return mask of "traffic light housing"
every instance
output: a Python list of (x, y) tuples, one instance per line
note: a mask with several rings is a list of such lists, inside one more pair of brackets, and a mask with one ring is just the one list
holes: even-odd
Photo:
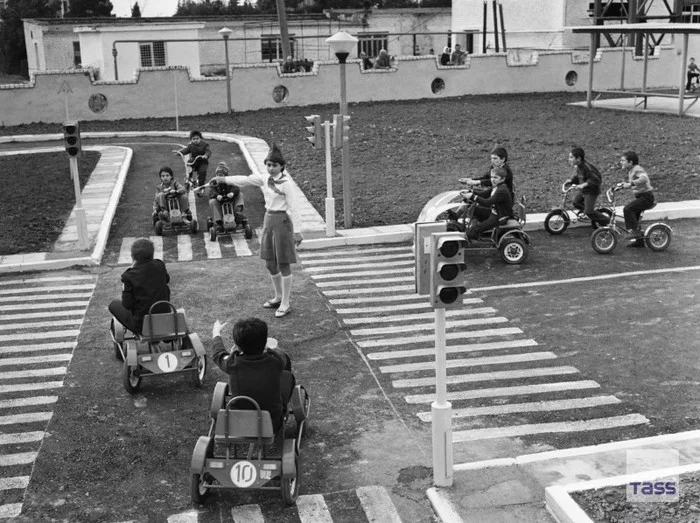
[(349, 121), (351, 117), (347, 115), (337, 115), (339, 114), (333, 116), (333, 144), (334, 148), (339, 149), (343, 147), (343, 142), (349, 140)]
[(76, 120), (71, 122), (66, 122), (63, 124), (64, 144), (68, 156), (73, 157), (78, 157), (81, 153), (81, 140), (79, 124)]
[(448, 232), (446, 233), (435, 233), (431, 235), (432, 239), (430, 280), (430, 302), (432, 307), (446, 309), (461, 308), (463, 304), (463, 296), (466, 291), (464, 276), (466, 266), (464, 257), (465, 247), (467, 242), (462, 232)]
[(315, 149), (322, 149), (322, 132), (321, 119), (320, 115), (305, 116), (305, 119), (312, 124), (305, 129), (312, 135), (305, 137), (312, 145)]

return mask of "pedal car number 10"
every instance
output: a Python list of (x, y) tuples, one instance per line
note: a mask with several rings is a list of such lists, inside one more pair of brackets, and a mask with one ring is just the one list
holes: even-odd
[(251, 486), (256, 481), (257, 475), (257, 469), (250, 461), (240, 461), (235, 463), (231, 469), (230, 476), (232, 481), (237, 488), (246, 488)]

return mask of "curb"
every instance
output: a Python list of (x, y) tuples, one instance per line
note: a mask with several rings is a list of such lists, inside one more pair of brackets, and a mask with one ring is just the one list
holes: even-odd
[(426, 494), (434, 510), (440, 519), (442, 523), (463, 523), (463, 519), (459, 515), (452, 503), (440, 493), (440, 489), (436, 487), (427, 488)]

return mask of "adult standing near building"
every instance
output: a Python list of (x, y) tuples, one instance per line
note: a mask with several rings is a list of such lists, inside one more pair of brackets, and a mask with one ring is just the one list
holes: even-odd
[(461, 44), (455, 44), (454, 50), (451, 55), (450, 60), (453, 65), (464, 65), (466, 59), (467, 53), (461, 50)]

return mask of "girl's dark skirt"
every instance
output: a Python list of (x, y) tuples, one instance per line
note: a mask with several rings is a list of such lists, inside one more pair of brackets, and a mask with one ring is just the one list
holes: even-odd
[(268, 211), (265, 213), (261, 241), (261, 245), (260, 258), (269, 261), (274, 261), (278, 264), (289, 264), (296, 263), (296, 253), (294, 241), (294, 231), (292, 221), (287, 212), (283, 211)]

